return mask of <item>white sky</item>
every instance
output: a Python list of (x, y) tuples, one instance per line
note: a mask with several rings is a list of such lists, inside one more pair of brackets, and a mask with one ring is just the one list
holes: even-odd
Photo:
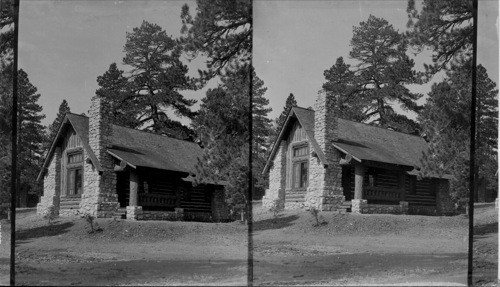
[[(346, 63), (354, 63), (349, 57), (353, 26), (359, 26), (360, 21), (366, 21), (370, 14), (385, 19), (401, 32), (405, 31), (408, 19), (406, 11), (407, 0), (335, 1), (275, 1), (255, 0), (254, 5), (254, 41), (253, 62), (257, 74), (268, 88), (267, 96), (273, 109), (272, 118), (277, 117), (282, 111), (289, 93), (293, 93), (299, 105), (305, 107), (313, 106), (317, 93), (325, 81), (323, 72), (331, 67), (341, 55)], [(486, 67), (491, 78), (498, 82), (498, 35), (496, 25), (498, 14), (498, 0), (479, 0), (478, 62)], [(415, 58), (415, 68), (423, 71), (423, 63), (431, 63), (430, 53), (426, 52)], [(425, 94), (430, 91), (431, 84), (409, 87), (413, 91)], [(423, 103), (426, 99), (421, 99), (418, 103)]]
[[(73, 113), (87, 113), (91, 98), (97, 88), (97, 76), (102, 75), (113, 61), (120, 66), (124, 55), (125, 33), (140, 25), (143, 20), (158, 24), (174, 37), (179, 37), (181, 25), (180, 13), (182, 5), (187, 2), (194, 13), (194, 1), (65, 1), (21, 0), (20, 11), (19, 56), (19, 67), (25, 70), (41, 95), (40, 101), (46, 118), (42, 123), (49, 124), (54, 120), (60, 103), (66, 98)], [(337, 57), (342, 56), (347, 63), (351, 62), (348, 56), (352, 34), (352, 27), (367, 19), (370, 14), (387, 19), (397, 29), (404, 31), (407, 23), (406, 0), (358, 1), (314, 1), (310, 0), (278, 1), (254, 0), (254, 40), (253, 61), (257, 74), (264, 82), (272, 111), (270, 115), (273, 119), (281, 113), (288, 93), (294, 93), (299, 105), (305, 107), (312, 106), (317, 93), (324, 81), (323, 72), (334, 64)], [(497, 30), (498, 0), (479, 0), (479, 62), (486, 67), (490, 76), (498, 83), (498, 34)], [(204, 97), (207, 88), (200, 91), (183, 91), (185, 97), (199, 100)], [(202, 58), (188, 64), (193, 75), (204, 66)], [(421, 69), (424, 62), (431, 62), (427, 53), (416, 58), (417, 68)], [(414, 89), (424, 94), (430, 90), (430, 84)], [(216, 83), (212, 81), (208, 87), (214, 87)]]

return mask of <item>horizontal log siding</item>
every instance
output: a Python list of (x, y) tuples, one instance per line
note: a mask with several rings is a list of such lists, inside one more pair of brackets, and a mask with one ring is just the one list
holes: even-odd
[(406, 190), (405, 188), (407, 201), (408, 201), (410, 206), (436, 206), (436, 188), (434, 179), (425, 178), (421, 180), (417, 180), (417, 177), (412, 175), (413, 176), (408, 176), (408, 187)]
[[(147, 202), (139, 202), (139, 205), (148, 210), (158, 210), (160, 207), (162, 210), (173, 211), (177, 204), (172, 200), (166, 200), (167, 197), (172, 198), (179, 196), (179, 207), (184, 209), (185, 212), (204, 212), (211, 213), (211, 206), (214, 187), (210, 185), (199, 185), (195, 187), (190, 183), (181, 179), (187, 175), (179, 173), (167, 171), (162, 171), (146, 169), (140, 171), (140, 179), (139, 200), (144, 192), (152, 196), (142, 197)], [(156, 201), (150, 199), (155, 195), (159, 195)], [(164, 203), (163, 208), (161, 203)]]
[(191, 186), (188, 182), (185, 186), (185, 192), (183, 192), (183, 196), (181, 200), (181, 207), (187, 212), (211, 212), (211, 197), (213, 193), (213, 189), (209, 186), (203, 185), (199, 185), (195, 187)]

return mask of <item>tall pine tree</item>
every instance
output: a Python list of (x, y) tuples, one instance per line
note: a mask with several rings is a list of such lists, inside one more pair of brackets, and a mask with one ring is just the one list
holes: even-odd
[[(470, 129), (471, 77), (470, 61), (456, 67), (447, 73), (448, 78), (441, 82), (433, 85), (427, 102), (418, 119), (422, 124), (424, 133), (430, 143), (430, 149), (424, 156), (422, 163), (422, 175), (436, 174), (440, 175), (449, 174), (453, 176), (450, 190), (454, 199), (466, 198), (468, 194)], [(489, 190), (497, 190), (497, 175), (498, 166), (497, 162), (498, 116), (498, 91), (494, 82), (489, 78), (485, 68), (479, 64), (477, 68), (477, 80), (479, 107), (476, 121), (478, 133), (475, 140), (478, 147), (476, 151), (476, 174), (479, 181), (485, 181)]]
[[(176, 40), (171, 37), (158, 25), (144, 21), (140, 27), (134, 28), (132, 32), (126, 34), (125, 55), (122, 62), (128, 69), (127, 75), (117, 68), (115, 64), (111, 65), (108, 71), (98, 78), (99, 88), (96, 93), (109, 98), (114, 107), (115, 120), (131, 127), (139, 126), (145, 130), (185, 139), (191, 135), (189, 129), (173, 118), (172, 114), (190, 119), (196, 114), (190, 109), (196, 101), (184, 98), (180, 91), (188, 89), (196, 89), (196, 82), (187, 75), (189, 69), (180, 59), (182, 51)], [(123, 119), (128, 117), (128, 121)]]
[(64, 98), (60, 105), (56, 117), (52, 123), (48, 127), (48, 140), (46, 145), (45, 146), (45, 151), (47, 151), (50, 146), (51, 142), (53, 141), (66, 114), (67, 113), (71, 112), (70, 108), (67, 101)]
[(188, 4), (183, 6), (181, 16), (183, 26), (181, 30), (182, 35), (181, 39), (184, 46), (184, 50), (194, 58), (198, 53), (203, 53), (209, 58), (208, 65), (209, 71), (205, 76), (209, 78), (223, 71), (227, 67), (234, 63), (247, 64), (251, 61), (252, 45), (252, 1), (248, 0), (196, 0), (197, 9), (193, 19), (190, 13)]
[(254, 163), (254, 175), (255, 188), (254, 192), (258, 195), (262, 193), (266, 185), (266, 178), (262, 176), (258, 166), (265, 160), (266, 142), (270, 129), (270, 121), (267, 116), (271, 109), (267, 107), (268, 101), (264, 96), (266, 89), (263, 82), (247, 64), (242, 66), (235, 66), (227, 70), (221, 79), (222, 83), (218, 88), (209, 90), (200, 107), (199, 114), (193, 121), (193, 128), (197, 133), (204, 148), (204, 156), (198, 164), (198, 180), (202, 181), (206, 179), (215, 180), (225, 180), (230, 183), (226, 187), (227, 202), (236, 210), (241, 209), (246, 204), (248, 187), (247, 173), (248, 169), (248, 147), (249, 131), (248, 118), (250, 110), (248, 103), (250, 72), (254, 75), (252, 85), (254, 100), (252, 109), (254, 146), (252, 155)]
[(28, 194), (38, 193), (41, 189), (36, 180), (43, 158), (43, 145), (46, 140), (45, 130), (40, 121), (46, 117), (42, 112), (42, 108), (38, 103), (40, 96), (37, 92), (37, 88), (30, 83), (27, 73), (21, 69), (18, 73), (18, 94), (19, 98), (18, 130), (18, 182), (19, 190), (18, 205), (22, 207), (27, 205), (28, 198)]
[(426, 65), (427, 70), (430, 74), (430, 76), (439, 70), (444, 68), (455, 59), (460, 58), (470, 59), (472, 52), (473, 21), (472, 16), (473, 5), (473, 0), (423, 0), (420, 12), (417, 8), (414, 0), (408, 0), (408, 5), (407, 10), (409, 19), (407, 25), (409, 29), (408, 34), (411, 45), (419, 51), (426, 47), (430, 47), (434, 52), (432, 57), (433, 65)]
[(408, 44), (404, 36), (396, 30), (384, 19), (370, 15), (367, 21), (361, 22), (359, 26), (353, 28), (350, 56), (355, 62), (352, 70), (339, 58), (334, 66), (325, 72), (326, 82), (323, 86), (322, 92), (327, 92), (330, 96), (340, 92), (337, 103), (339, 111), (345, 103), (354, 103), (352, 113), (355, 118), (362, 117), (365, 122), (386, 128), (411, 133), (418, 133), (417, 123), (403, 115), (395, 112), (392, 105), (397, 104), (405, 111), (419, 112), (420, 108), (416, 102), (423, 95), (416, 93), (412, 93), (405, 85), (421, 83), (420, 75), (413, 69), (415, 63), (406, 55)]

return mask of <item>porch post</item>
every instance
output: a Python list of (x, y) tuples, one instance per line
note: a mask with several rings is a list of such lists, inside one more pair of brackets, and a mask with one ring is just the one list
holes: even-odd
[(127, 219), (137, 220), (142, 218), (142, 207), (138, 205), (138, 176), (136, 171), (131, 169), (130, 172), (130, 177), (129, 181), (130, 181), (129, 205), (126, 210), (126, 215)]
[(129, 178), (130, 183), (129, 188), (130, 186), (129, 202), (129, 206), (138, 206), (138, 178), (137, 174), (135, 170), (130, 170), (130, 180)]
[(405, 179), (403, 171), (398, 174), (398, 187), (399, 187), (401, 191), (400, 195), (400, 199), (401, 201), (405, 201), (405, 183), (404, 179)]
[(355, 186), (354, 199), (363, 199), (363, 188), (364, 170), (364, 166), (360, 163), (356, 163), (355, 166)]

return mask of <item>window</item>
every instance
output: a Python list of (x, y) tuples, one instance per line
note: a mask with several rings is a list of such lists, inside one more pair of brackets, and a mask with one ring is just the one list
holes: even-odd
[(294, 178), (293, 188), (305, 188), (307, 187), (308, 173), (308, 163), (307, 161), (303, 161), (301, 162), (295, 162), (293, 168), (293, 180)]
[(83, 162), (83, 155), (80, 151), (80, 153), (76, 153), (68, 154), (68, 163), (70, 164)]
[(66, 168), (67, 173), (66, 192), (68, 196), (72, 196), (81, 195), (83, 192), (83, 154), (80, 150), (79, 152), (71, 152), (67, 154), (67, 170)]
[(74, 195), (80, 195), (82, 194), (82, 190), (83, 176), (82, 168), (81, 167), (79, 168), (74, 168), (68, 169), (68, 179), (67, 183), (68, 193), (69, 196)]
[(293, 152), (293, 156), (295, 157), (306, 156), (308, 153), (308, 146), (304, 146), (300, 147), (294, 148)]
[(293, 163), (292, 170), (292, 188), (306, 188), (308, 183), (308, 157), (309, 149), (308, 145), (302, 145), (293, 147), (292, 158)]

